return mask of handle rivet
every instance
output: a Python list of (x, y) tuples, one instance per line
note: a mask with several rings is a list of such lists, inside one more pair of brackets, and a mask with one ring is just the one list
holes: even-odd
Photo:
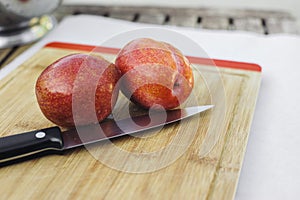
[(35, 135), (36, 138), (40, 139), (45, 137), (46, 135), (46, 133), (41, 131), (39, 133), (38, 131)]

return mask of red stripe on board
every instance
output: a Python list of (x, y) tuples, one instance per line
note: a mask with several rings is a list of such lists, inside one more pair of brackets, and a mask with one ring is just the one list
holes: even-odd
[[(261, 72), (262, 70), (260, 66), (256, 64), (241, 62), (223, 60), (213, 59), (203, 58), (188, 56), (187, 57), (191, 63), (199, 64), (203, 64), (213, 66), (223, 67), (228, 68), (246, 70)], [(87, 51), (101, 52), (104, 53), (116, 54), (118, 53), (120, 49), (116, 48), (105, 47), (99, 46), (86, 45), (69, 43), (57, 42), (53, 42), (45, 45), (45, 47), (57, 48), (66, 49), (76, 50)]]
[(107, 47), (98, 46), (86, 45), (79, 44), (67, 43), (57, 42), (53, 42), (45, 45), (45, 47), (59, 48), (64, 49), (76, 50), (85, 51), (90, 51), (101, 52), (105, 53), (116, 54), (118, 53), (120, 49)]
[(258, 65), (257, 64), (241, 62), (224, 60), (215, 59), (201, 58), (197, 57), (187, 56), (187, 57), (191, 63), (201, 64), (210, 65), (227, 68), (237, 69), (253, 71), (261, 72), (262, 70), (262, 68)]

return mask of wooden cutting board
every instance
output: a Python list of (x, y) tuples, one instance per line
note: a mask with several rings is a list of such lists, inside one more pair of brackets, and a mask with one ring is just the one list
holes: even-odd
[[(195, 87), (193, 93), (193, 98), (198, 105), (215, 104), (214, 108), (190, 119), (164, 127), (160, 130), (149, 131), (135, 136), (128, 136), (109, 142), (102, 143), (69, 151), (62, 155), (52, 155), (0, 168), (0, 190), (2, 199), (68, 199), (217, 199), (233, 199), (234, 197), (245, 151), (260, 84), (261, 74), (261, 68), (254, 64), (217, 60), (202, 59), (193, 57), (188, 57), (193, 64), (195, 79)], [(9, 135), (52, 126), (54, 125), (45, 118), (39, 109), (34, 93), (35, 81), (44, 68), (57, 59), (68, 54), (82, 52), (88, 53), (92, 51), (113, 62), (119, 49), (100, 47), (96, 49), (91, 46), (62, 43), (50, 43), (0, 81), (0, 132), (1, 136)], [(125, 97), (120, 95), (116, 108), (127, 106)], [(138, 108), (130, 104), (129, 112), (140, 112)], [(195, 101), (187, 101), (192, 105)]]

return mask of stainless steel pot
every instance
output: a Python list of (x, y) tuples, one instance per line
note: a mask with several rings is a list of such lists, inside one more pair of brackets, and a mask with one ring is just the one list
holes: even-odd
[(0, 0), (0, 48), (22, 44), (34, 41), (44, 36), (48, 32), (56, 25), (56, 21), (54, 17), (50, 15), (57, 7), (61, 4), (62, 0)]

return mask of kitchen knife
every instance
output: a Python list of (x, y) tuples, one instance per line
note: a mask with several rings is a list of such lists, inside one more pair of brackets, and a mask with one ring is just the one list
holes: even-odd
[(187, 107), (189, 108), (171, 110), (164, 112), (156, 112), (149, 114), (124, 119), (116, 121), (112, 119), (107, 119), (98, 124), (78, 127), (62, 132), (59, 127), (52, 127), (28, 132), (4, 137), (0, 138), (0, 164), (39, 155), (50, 154), (55, 154), (64, 152), (66, 150), (85, 145), (130, 134), (139, 132), (155, 128), (181, 120), (197, 114), (213, 107), (213, 105), (207, 105), (205, 106)]

